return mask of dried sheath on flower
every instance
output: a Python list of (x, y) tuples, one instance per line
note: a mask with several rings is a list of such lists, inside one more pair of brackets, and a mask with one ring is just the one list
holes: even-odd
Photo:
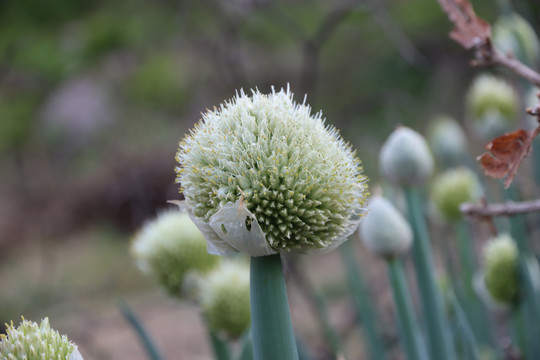
[(291, 92), (283, 90), (266, 95), (254, 90), (250, 97), (242, 91), (232, 100), (205, 114), (193, 131), (182, 141), (176, 158), (179, 163), (177, 180), (181, 185), (188, 211), (207, 239), (209, 252), (221, 255), (237, 252), (244, 252), (251, 256), (271, 255), (283, 251), (309, 252), (314, 251), (329, 251), (343, 242), (357, 227), (364, 210), (367, 188), (360, 161), (351, 148), (339, 135), (336, 129), (325, 124), (320, 112), (312, 116), (309, 105), (294, 103)]

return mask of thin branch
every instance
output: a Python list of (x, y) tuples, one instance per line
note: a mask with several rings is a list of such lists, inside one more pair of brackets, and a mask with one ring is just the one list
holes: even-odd
[(481, 204), (481, 205), (470, 203), (461, 204), (460, 210), (463, 214), (474, 217), (482, 217), (515, 216), (521, 214), (540, 211), (540, 199), (535, 199), (537, 200), (518, 202), (512, 202), (512, 201), (500, 204)]
[(492, 46), (491, 41), (487, 41), (485, 44), (481, 44), (476, 49), (478, 58), (472, 61), (472, 66), (490, 66), (497, 65), (505, 67), (511, 70), (518, 75), (538, 87), (540, 87), (540, 74), (515, 58), (512, 54), (505, 54), (499, 51)]
[(487, 22), (476, 15), (472, 6), (469, 0), (437, 0), (442, 8), (447, 14), (449, 18), (454, 24), (454, 28), (450, 34), (451, 38), (467, 49), (474, 49), (476, 58), (472, 63), (473, 66), (486, 66), (499, 65), (508, 68), (517, 74), (538, 87), (540, 87), (540, 74), (518, 60), (512, 54), (504, 54), (496, 49), (492, 44), (491, 35), (491, 26)]
[(540, 133), (540, 93), (537, 94), (538, 101), (536, 106), (532, 109), (527, 109), (527, 113), (532, 116), (536, 116), (539, 125), (533, 130), (528, 132), (528, 136), (525, 141), (523, 145), (523, 151), (520, 152), (517, 161), (513, 163), (508, 172), (508, 175), (504, 183), (505, 188), (509, 188), (522, 162), (525, 158), (530, 152), (532, 147), (532, 144), (535, 139)]

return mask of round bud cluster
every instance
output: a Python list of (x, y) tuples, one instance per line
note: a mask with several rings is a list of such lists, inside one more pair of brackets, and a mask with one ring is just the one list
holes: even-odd
[(462, 128), (458, 122), (449, 116), (439, 115), (432, 120), (427, 130), (427, 139), (434, 156), (438, 163), (442, 164), (446, 167), (451, 167), (461, 165), (467, 156), (467, 138)]
[(231, 339), (237, 339), (250, 327), (250, 288), (249, 267), (247, 263), (236, 261), (224, 261), (201, 281), (200, 290), (200, 304), (207, 319), (209, 328), (216, 333), (220, 333)]
[(469, 169), (464, 167), (450, 169), (436, 177), (433, 182), (432, 191), (432, 198), (440, 214), (448, 221), (455, 221), (461, 219), (462, 215), (459, 208), (462, 203), (477, 201), (481, 195), (481, 187), (475, 173)]
[(384, 257), (393, 257), (398, 256), (406, 252), (411, 246), (413, 237), (411, 229), (408, 222), (399, 211), (395, 208), (391, 202), (380, 196), (375, 196), (370, 199), (369, 205), (370, 209), (360, 227), (360, 232), (363, 242), (369, 250), (378, 255)]
[(159, 282), (171, 295), (179, 296), (182, 290), (184, 280), (187, 274), (191, 272), (205, 273), (219, 262), (219, 257), (208, 254), (204, 237), (192, 221), (186, 212), (176, 210), (161, 213), (156, 219), (145, 224), (143, 228), (136, 234), (132, 242), (131, 251), (137, 262), (139, 268)]
[(433, 170), (433, 159), (426, 142), (420, 134), (409, 128), (400, 126), (388, 138), (382, 147), (379, 158), (382, 173), (386, 180), (396, 185), (403, 186), (416, 186), (424, 184), (431, 175)]
[[(177, 169), (179, 182), (190, 213), (200, 221), (202, 227), (212, 226), (216, 234), (204, 234), (209, 242), (213, 242), (218, 254), (241, 251), (253, 256), (267, 255), (281, 251), (296, 251), (303, 252), (315, 249), (330, 249), (347, 238), (356, 228), (363, 212), (367, 194), (366, 178), (362, 173), (361, 163), (350, 146), (341, 137), (336, 129), (326, 124), (320, 113), (312, 115), (309, 105), (295, 103), (288, 89), (266, 95), (254, 90), (251, 97), (242, 91), (232, 100), (205, 114), (193, 131), (181, 143), (176, 158), (180, 165)], [(231, 227), (211, 220), (225, 216), (230, 218), (239, 213), (246, 214)], [(251, 242), (265, 242), (260, 247), (269, 247), (261, 252), (251, 251)], [(260, 230), (261, 236), (250, 238), (251, 234)]]
[(520, 16), (516, 14), (512, 14), (501, 17), (494, 25), (492, 32), (492, 39), (495, 46), (498, 50), (506, 54), (510, 53), (521, 60), (529, 64), (535, 63), (540, 53), (539, 41), (534, 30), (528, 22)]
[(486, 117), (499, 115), (507, 122), (513, 120), (516, 116), (518, 112), (519, 104), (518, 98), (516, 93), (512, 86), (505, 81), (492, 75), (481, 75), (476, 77), (469, 91), (467, 100), (470, 112), (476, 120), (481, 121)]
[(82, 357), (74, 344), (70, 342), (65, 335), (61, 335), (50, 327), (48, 318), (41, 320), (41, 324), (23, 320), (16, 329), (12, 323), (7, 328), (6, 335), (0, 334), (0, 359), (11, 360), (25, 359), (30, 360), (82, 360)]
[(519, 300), (519, 296), (518, 251), (515, 243), (511, 237), (507, 235), (502, 235), (489, 241), (486, 245), (483, 251), (484, 269), (484, 280), (486, 288), (493, 299), (498, 302), (506, 304), (514, 304)]

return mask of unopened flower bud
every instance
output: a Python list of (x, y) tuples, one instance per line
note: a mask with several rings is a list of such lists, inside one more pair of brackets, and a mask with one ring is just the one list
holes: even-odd
[(412, 232), (408, 222), (404, 217), (394, 206), (391, 202), (384, 198), (379, 196), (373, 196), (369, 202), (369, 213), (367, 214), (360, 227), (361, 238), (368, 249), (379, 256), (386, 257), (393, 257), (398, 256), (408, 251), (412, 243)]
[(204, 237), (185, 211), (179, 211), (175, 210), (162, 213), (154, 220), (147, 223), (134, 237), (131, 247), (131, 251), (141, 269), (152, 277), (173, 296), (180, 296), (185, 276), (191, 272), (203, 273), (208, 271), (219, 262), (219, 257), (208, 254)]
[(78, 350), (76, 345), (69, 341), (65, 335), (61, 335), (50, 327), (48, 318), (44, 318), (39, 325), (37, 323), (23, 320), (16, 329), (12, 323), (6, 328), (6, 335), (0, 334), (0, 359), (5, 360), (17, 360), (21, 359), (34, 360), (50, 359), (59, 360), (83, 360), (81, 355)]
[(518, 250), (515, 243), (511, 237), (507, 235), (501, 235), (487, 243), (483, 251), (484, 269), (484, 282), (488, 291), (493, 299), (498, 302), (506, 304), (514, 304), (519, 300), (520, 294), (519, 288), (518, 261)]
[(498, 50), (506, 54), (510, 53), (519, 59), (529, 64), (534, 64), (538, 58), (539, 54), (539, 41), (534, 30), (528, 22), (520, 16), (516, 14), (512, 14), (501, 17), (497, 20), (492, 29), (492, 39), (493, 43)]
[(391, 134), (383, 145), (380, 154), (380, 161), (381, 171), (384, 177), (390, 182), (396, 185), (403, 186), (416, 186), (424, 184), (431, 175), (433, 170), (433, 159), (426, 142), (420, 134), (407, 127), (400, 126)]
[(249, 275), (250, 271), (247, 263), (236, 261), (224, 261), (211, 272), (201, 281), (200, 292), (200, 302), (204, 313), (207, 319), (209, 328), (216, 333), (220, 333), (231, 339), (237, 339), (250, 327), (250, 280)]
[(476, 77), (467, 95), (467, 100), (470, 112), (475, 120), (479, 122), (483, 121), (485, 117), (494, 116), (497, 112), (506, 123), (511, 122), (516, 116), (518, 112), (518, 107), (519, 101), (515, 91), (506, 81), (491, 75), (481, 75)]
[(462, 128), (458, 122), (449, 116), (439, 115), (432, 120), (427, 130), (427, 139), (434, 156), (438, 163), (442, 164), (446, 167), (451, 167), (463, 164), (464, 160), (467, 156), (467, 138)]
[(462, 203), (476, 201), (481, 195), (481, 187), (475, 173), (469, 169), (464, 167), (450, 169), (438, 176), (433, 180), (432, 193), (432, 198), (440, 214), (448, 221), (454, 221), (459, 220), (462, 216), (459, 207)]

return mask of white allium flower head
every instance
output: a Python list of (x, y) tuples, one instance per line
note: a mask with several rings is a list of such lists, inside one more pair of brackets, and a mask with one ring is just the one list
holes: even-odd
[(417, 132), (407, 127), (400, 126), (391, 134), (383, 145), (380, 152), (379, 161), (382, 173), (386, 180), (398, 186), (416, 186), (425, 184), (432, 173), (434, 164), (433, 159), (425, 139)]
[(412, 231), (408, 222), (405, 218), (390, 201), (380, 196), (373, 196), (369, 202), (369, 211), (360, 227), (360, 233), (362, 240), (368, 249), (379, 256), (386, 257), (393, 257), (398, 256), (408, 251), (412, 243), (413, 238)]
[(362, 173), (361, 163), (348, 143), (343, 140), (336, 129), (326, 124), (320, 112), (314, 115), (308, 105), (295, 103), (289, 89), (277, 92), (273, 90), (268, 96), (255, 89), (249, 97), (242, 90), (231, 100), (205, 113), (195, 128), (181, 143), (176, 158), (179, 163), (177, 180), (185, 197), (188, 210), (206, 237), (210, 253), (222, 255), (237, 252), (244, 252), (251, 256), (263, 256), (285, 251), (309, 252), (314, 250), (329, 251), (343, 242), (357, 227), (364, 210), (367, 191), (366, 178)]
[(7, 328), (6, 335), (0, 335), (0, 359), (5, 360), (20, 360), (24, 359), (29, 360), (83, 360), (81, 355), (78, 350), (76, 345), (69, 341), (65, 335), (61, 335), (56, 331), (51, 329), (48, 318), (43, 319), (39, 325), (37, 323), (28, 321), (23, 318), (22, 321), (16, 329), (12, 322)]
[(250, 276), (249, 263), (245, 261), (224, 261), (220, 263), (221, 264), (201, 280), (200, 289), (200, 303), (207, 320), (209, 328), (216, 333), (220, 333), (231, 339), (238, 339), (249, 327), (251, 322), (250, 309)]
[(170, 294), (176, 296), (181, 295), (186, 275), (190, 273), (206, 273), (217, 264), (220, 258), (207, 253), (205, 240), (202, 234), (185, 211), (174, 210), (161, 213), (157, 218), (147, 222), (135, 236), (132, 242), (131, 251), (140, 269), (152, 277)]

